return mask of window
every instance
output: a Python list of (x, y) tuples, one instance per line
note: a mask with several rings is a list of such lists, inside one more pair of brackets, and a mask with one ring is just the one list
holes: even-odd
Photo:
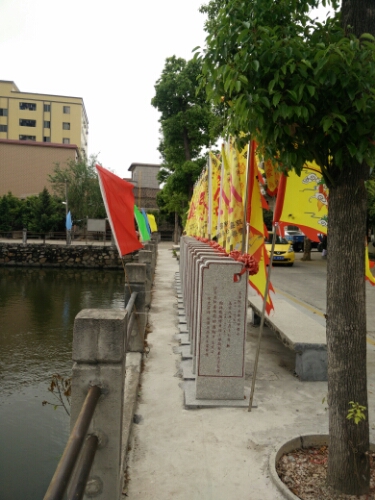
[(1, 125), (0, 123), (0, 132), (7, 132), (7, 125)]
[(36, 141), (36, 136), (23, 135), (19, 135), (19, 140), (25, 140)]
[(23, 110), (28, 110), (35, 111), (36, 109), (36, 104), (34, 103), (20, 102), (19, 105), (20, 109)]
[(49, 112), (51, 111), (51, 107), (50, 104), (44, 104), (44, 112)]
[(66, 114), (70, 114), (70, 106), (63, 106), (63, 113)]
[(20, 126), (32, 127), (36, 127), (36, 120), (22, 119), (20, 119), (19, 122)]
[(50, 121), (44, 121), (44, 128), (48, 128), (49, 130), (50, 126)]
[(63, 122), (63, 130), (70, 130), (70, 123), (66, 122)]
[(51, 138), (46, 136), (43, 137), (43, 142), (51, 142)]
[(68, 138), (63, 138), (63, 144), (70, 144), (70, 139)]
[(0, 116), (8, 116), (8, 109), (6, 108), (0, 108)]

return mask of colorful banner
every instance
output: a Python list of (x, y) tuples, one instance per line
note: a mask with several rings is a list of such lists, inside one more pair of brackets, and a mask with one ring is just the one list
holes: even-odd
[(120, 257), (142, 248), (142, 245), (139, 241), (136, 233), (134, 219), (134, 204), (133, 185), (127, 182), (99, 165), (96, 164), (101, 192), (112, 232)]
[(72, 228), (72, 222), (71, 213), (70, 210), (66, 216), (66, 228), (67, 230), (71, 230)]
[[(248, 206), (246, 219), (250, 227), (249, 244), (248, 254), (254, 257), (259, 265), (259, 270), (257, 274), (249, 277), (249, 283), (264, 300), (267, 278), (267, 265), (269, 265), (269, 257), (264, 242), (267, 231), (265, 227), (263, 219), (262, 200), (258, 179), (258, 168), (256, 160), (256, 145), (255, 141), (251, 141), (250, 148), (248, 190)], [(270, 291), (274, 291), (272, 284), (269, 282), (269, 287), (266, 304), (266, 311), (268, 315), (274, 307), (270, 295)]]
[(280, 178), (280, 173), (275, 166), (271, 160), (265, 160), (264, 163), (264, 171), (267, 183), (267, 194), (272, 197), (275, 197), (277, 193), (277, 190)]
[(229, 252), (233, 250), (240, 250), (242, 243), (242, 234), (244, 214), (244, 199), (246, 179), (247, 161), (247, 146), (243, 151), (239, 152), (235, 147), (233, 139), (230, 140), (226, 148), (230, 174), (230, 197), (228, 211), (228, 226), (226, 244), (226, 251)]
[(153, 214), (147, 214), (147, 216), (151, 230), (151, 232), (157, 232), (158, 230), (155, 218)]
[(365, 278), (369, 281), (372, 286), (375, 286), (375, 278), (372, 273), (371, 270), (375, 265), (375, 262), (373, 262), (369, 260), (368, 250), (368, 246), (366, 243), (365, 260)]
[(298, 226), (305, 235), (313, 241), (319, 241), (318, 234), (327, 234), (328, 216), (328, 190), (324, 182), (319, 166), (314, 162), (307, 162), (299, 177), (293, 170), (288, 173), (288, 177), (282, 174), (279, 185), (278, 193), (274, 215), (274, 222), (279, 222), (281, 228), (290, 225)]
[(217, 231), (219, 208), (220, 191), (221, 179), (221, 164), (220, 159), (216, 155), (209, 151), (210, 170), (211, 178), (211, 187), (212, 185), (211, 194), (211, 200), (209, 200), (209, 207), (211, 207), (211, 236), (214, 237), (217, 235)]
[(136, 220), (141, 239), (142, 242), (151, 240), (150, 239), (150, 233), (149, 233), (145, 219), (142, 213), (135, 204), (134, 206), (134, 216)]

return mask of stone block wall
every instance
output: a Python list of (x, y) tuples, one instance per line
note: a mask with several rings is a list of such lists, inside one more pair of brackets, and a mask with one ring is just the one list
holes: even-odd
[[(75, 246), (30, 244), (23, 246), (22, 244), (0, 243), (0, 266), (60, 267), (81, 268), (122, 269), (123, 266), (120, 259), (116, 248), (108, 246), (97, 246), (73, 245)], [(134, 258), (131, 254), (124, 257), (124, 262), (132, 262)]]

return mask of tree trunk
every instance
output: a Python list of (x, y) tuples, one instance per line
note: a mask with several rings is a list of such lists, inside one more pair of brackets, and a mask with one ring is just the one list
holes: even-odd
[[(327, 273), (327, 333), (328, 367), (329, 441), (329, 456), (327, 476), (328, 484), (336, 490), (346, 494), (363, 494), (369, 491), (369, 458), (367, 454), (369, 447), (369, 426), (367, 412), (366, 346), (365, 258), (366, 212), (366, 193), (364, 182), (369, 169), (364, 165), (351, 166), (345, 165), (339, 183), (334, 187), (330, 187), (329, 202), (329, 219)], [(350, 400), (366, 407), (366, 420), (356, 425), (353, 420), (347, 420)]]
[(309, 238), (305, 237), (304, 240), (304, 252), (303, 256), (301, 260), (304, 261), (311, 261), (311, 241)]

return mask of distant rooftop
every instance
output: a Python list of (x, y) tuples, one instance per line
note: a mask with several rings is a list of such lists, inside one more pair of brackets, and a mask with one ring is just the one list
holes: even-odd
[(128, 169), (129, 171), (133, 171), (137, 166), (144, 167), (154, 167), (160, 168), (161, 166), (160, 164), (156, 164), (142, 163), (132, 163)]

